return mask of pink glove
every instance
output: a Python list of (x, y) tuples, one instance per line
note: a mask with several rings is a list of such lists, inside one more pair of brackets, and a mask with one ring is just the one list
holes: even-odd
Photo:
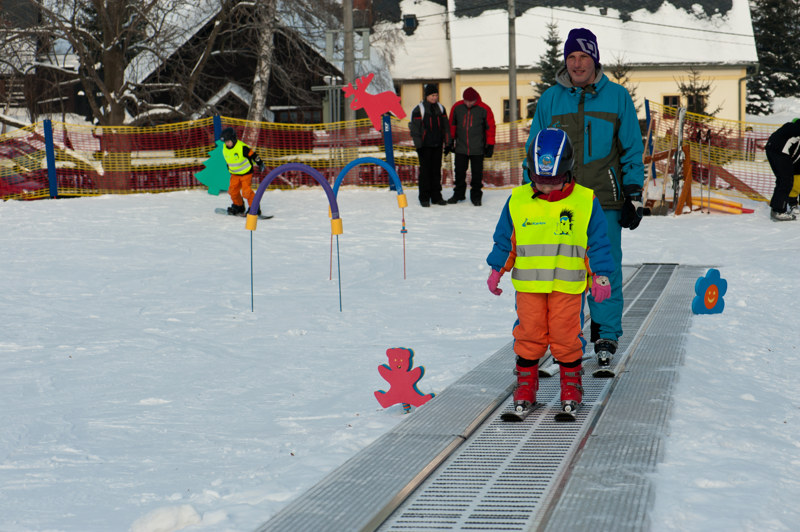
[(594, 298), (595, 302), (599, 303), (611, 296), (611, 290), (609, 278), (607, 276), (595, 275), (593, 277), (591, 291)]
[(496, 270), (492, 270), (492, 272), (487, 280), (487, 284), (491, 293), (498, 296), (501, 295), (503, 291), (498, 286), (501, 277), (501, 273)]

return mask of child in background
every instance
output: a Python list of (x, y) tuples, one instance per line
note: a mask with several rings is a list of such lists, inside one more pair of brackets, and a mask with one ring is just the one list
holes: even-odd
[(547, 128), (538, 133), (527, 154), (530, 183), (515, 188), (503, 209), (494, 234), (494, 246), (486, 261), (493, 269), (487, 282), (491, 293), (500, 295), (499, 281), (504, 272), (510, 271), (516, 294), (517, 320), (513, 329), (517, 382), (514, 392), (515, 409), (519, 412), (529, 411), (535, 403), (538, 386), (538, 362), (549, 348), (560, 369), (562, 411), (573, 413), (582, 400), (582, 360), (585, 343), (582, 333), (584, 303), (589, 274), (594, 273), (591, 282), (592, 297), (599, 302), (609, 297), (611, 289), (608, 277), (615, 268), (607, 232), (607, 220), (592, 190), (575, 183), (572, 175), (573, 151), (569, 138), (561, 129)]
[[(245, 198), (250, 206), (255, 195), (251, 186), (254, 169), (256, 165), (262, 173), (266, 167), (256, 152), (240, 140), (237, 140), (236, 131), (229, 127), (222, 130), (220, 138), (224, 143), (223, 154), (231, 175), (230, 184), (228, 192), (232, 200), (232, 205), (227, 209), (228, 214), (244, 216), (247, 209), (244, 203)], [(258, 214), (262, 214), (259, 207)]]

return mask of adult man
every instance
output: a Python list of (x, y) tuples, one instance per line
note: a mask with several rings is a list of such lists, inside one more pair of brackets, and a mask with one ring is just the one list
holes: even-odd
[(424, 99), (412, 111), (409, 126), (410, 133), (418, 155), (420, 168), (418, 176), (419, 192), (419, 200), (422, 207), (429, 207), (431, 203), (438, 205), (447, 205), (441, 195), (441, 169), (443, 149), (449, 150), (449, 126), (446, 110), (438, 100), (438, 88), (432, 84), (426, 84), (424, 88)]
[(800, 173), (800, 119), (796, 118), (794, 120), (783, 125), (770, 136), (765, 147), (765, 152), (771, 168), (776, 178), (776, 182), (770, 204), (771, 209), (770, 218), (774, 221), (788, 221), (795, 220), (796, 216), (790, 211), (792, 206), (796, 205), (797, 197), (790, 199), (790, 194), (792, 190), (794, 181), (794, 175)]
[[(526, 151), (539, 131), (549, 127), (562, 128), (568, 135), (575, 149), (575, 181), (593, 190), (601, 204), (608, 223), (608, 235), (616, 268), (610, 277), (612, 295), (601, 303), (589, 296), (589, 307), (591, 315), (591, 338), (600, 367), (608, 366), (617, 348), (619, 337), (623, 334), (621, 320), (623, 304), (621, 262), (621, 227), (634, 229), (639, 225), (643, 213), (642, 190), (644, 176), (642, 135), (631, 96), (624, 87), (610, 81), (602, 70), (596, 36), (589, 29), (579, 28), (570, 31), (564, 46), (565, 66), (558, 71), (556, 77), (558, 84), (545, 91), (539, 100), (526, 145)], [(526, 181), (528, 171), (523, 171)]]
[(482, 198), (482, 186), (483, 158), (492, 158), (495, 141), (495, 120), (490, 107), (483, 103), (479, 94), (474, 88), (469, 87), (463, 91), (462, 99), (457, 102), (452, 106), (450, 114), (450, 133), (453, 145), (452, 150), (455, 154), (455, 183), (453, 195), (446, 203), (454, 204), (465, 199), (467, 166), (471, 168), (470, 198), (473, 205), (480, 206)]
[(258, 167), (263, 173), (265, 167), (263, 162), (254, 150), (237, 138), (235, 130), (231, 126), (222, 130), (220, 137), (224, 144), (223, 152), (231, 177), (228, 191), (233, 204), (226, 211), (231, 215), (244, 215), (246, 211), (244, 200), (245, 198), (250, 206), (255, 195), (251, 187), (254, 165)]

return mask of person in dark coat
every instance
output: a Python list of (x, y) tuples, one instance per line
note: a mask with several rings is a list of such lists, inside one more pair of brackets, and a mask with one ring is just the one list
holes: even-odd
[(482, 102), (480, 95), (474, 88), (469, 87), (463, 91), (463, 99), (457, 102), (452, 106), (450, 114), (450, 133), (452, 140), (452, 150), (455, 154), (455, 183), (453, 195), (447, 202), (453, 204), (465, 200), (467, 166), (471, 168), (470, 199), (475, 206), (480, 206), (482, 198), (482, 182), (484, 157), (491, 158), (494, 150), (496, 125), (493, 114), (489, 106)]
[(789, 197), (793, 187), (794, 175), (800, 173), (800, 118), (795, 118), (794, 120), (783, 125), (770, 136), (765, 147), (765, 152), (771, 168), (776, 178), (776, 182), (770, 204), (771, 209), (770, 218), (774, 221), (788, 221), (795, 220), (796, 216), (789, 210), (790, 199)]
[(446, 110), (438, 100), (438, 90), (435, 85), (427, 84), (424, 88), (424, 100), (413, 109), (409, 126), (410, 133), (418, 155), (420, 167), (418, 177), (420, 204), (424, 207), (429, 207), (431, 203), (438, 205), (448, 205), (442, 197), (441, 172), (442, 159), (444, 150), (450, 151), (449, 124)]

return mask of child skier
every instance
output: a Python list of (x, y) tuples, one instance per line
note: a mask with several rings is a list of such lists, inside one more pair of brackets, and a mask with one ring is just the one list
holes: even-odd
[[(259, 170), (263, 172), (265, 167), (263, 162), (255, 151), (237, 138), (235, 130), (229, 127), (222, 130), (220, 137), (224, 144), (223, 154), (229, 169), (231, 178), (228, 192), (232, 200), (232, 204), (226, 211), (231, 215), (244, 215), (246, 211), (243, 196), (250, 206), (255, 195), (251, 186), (254, 166), (258, 166)], [(259, 209), (257, 214), (262, 214)]]
[(549, 347), (560, 368), (562, 412), (572, 415), (582, 400), (582, 360), (585, 343), (582, 334), (583, 308), (589, 273), (594, 273), (591, 283), (591, 295), (597, 303), (609, 297), (611, 289), (608, 277), (614, 269), (607, 232), (607, 220), (593, 191), (574, 182), (572, 174), (573, 151), (569, 138), (561, 129), (548, 128), (538, 133), (527, 154), (530, 183), (514, 188), (502, 212), (494, 233), (494, 246), (487, 259), (492, 271), (487, 282), (490, 291), (497, 296), (503, 293), (498, 284), (503, 273), (510, 271), (516, 294), (517, 319), (513, 329), (517, 382), (513, 395), (516, 411), (526, 415), (534, 405), (538, 388), (538, 362)]

